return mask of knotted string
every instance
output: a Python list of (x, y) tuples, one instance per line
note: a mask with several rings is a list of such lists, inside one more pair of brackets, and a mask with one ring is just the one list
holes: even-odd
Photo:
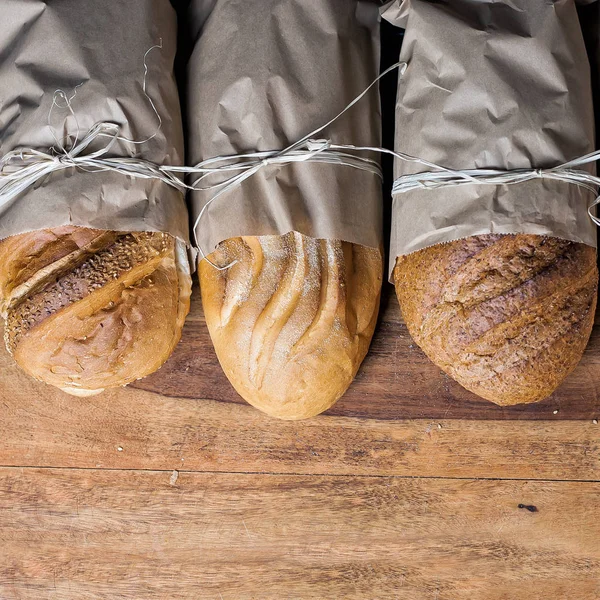
[[(186, 188), (179, 179), (159, 166), (143, 159), (121, 157), (115, 158), (107, 157), (118, 141), (136, 145), (144, 144), (156, 137), (162, 126), (162, 119), (152, 99), (147, 91), (147, 79), (148, 73), (147, 56), (155, 49), (162, 49), (162, 39), (159, 44), (152, 47), (145, 53), (143, 61), (144, 67), (143, 91), (157, 118), (158, 124), (154, 133), (145, 140), (139, 141), (120, 136), (122, 126), (109, 122), (100, 122), (93, 125), (81, 140), (79, 123), (75, 112), (72, 107), (72, 102), (82, 84), (78, 85), (70, 97), (62, 90), (55, 91), (47, 119), (48, 127), (55, 141), (55, 145), (46, 152), (31, 148), (22, 148), (9, 152), (0, 159), (0, 209), (45, 178), (53, 173), (70, 169), (88, 172), (101, 172), (112, 171), (138, 178), (159, 180), (182, 191)], [(70, 144), (59, 139), (52, 124), (52, 116), (55, 108), (67, 109), (76, 124), (74, 141)], [(90, 147), (100, 141), (98, 150), (90, 151)], [(64, 122), (65, 128), (68, 117)]]

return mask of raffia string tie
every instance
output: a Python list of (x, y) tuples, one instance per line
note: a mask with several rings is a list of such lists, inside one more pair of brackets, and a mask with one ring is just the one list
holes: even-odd
[[(77, 117), (71, 105), (78, 88), (69, 98), (61, 89), (55, 92), (48, 122), (57, 145), (46, 152), (31, 148), (21, 148), (10, 152), (0, 159), (0, 208), (8, 204), (49, 175), (62, 170), (73, 169), (88, 172), (114, 171), (133, 178), (155, 179), (181, 191), (185, 190), (214, 192), (199, 213), (193, 228), (196, 247), (201, 257), (220, 270), (230, 268), (236, 261), (221, 268), (210, 261), (198, 242), (197, 231), (206, 212), (214, 202), (266, 167), (280, 167), (299, 162), (314, 162), (344, 166), (370, 172), (382, 178), (380, 164), (371, 158), (358, 155), (365, 152), (386, 154), (404, 162), (419, 164), (429, 170), (419, 173), (403, 175), (394, 182), (392, 193), (396, 195), (419, 189), (429, 190), (462, 185), (512, 185), (540, 178), (561, 181), (584, 188), (594, 194), (595, 199), (588, 207), (589, 216), (597, 226), (600, 222), (593, 210), (600, 202), (597, 189), (600, 184), (600, 178), (579, 168), (600, 158), (600, 150), (555, 167), (546, 169), (535, 168), (510, 170), (484, 169), (454, 170), (408, 154), (378, 147), (337, 144), (328, 139), (315, 139), (319, 134), (339, 119), (364, 97), (387, 74), (399, 68), (403, 75), (409, 65), (400, 61), (384, 71), (360, 94), (337, 115), (325, 124), (283, 150), (250, 152), (236, 155), (209, 158), (192, 167), (160, 165), (139, 158), (108, 157), (114, 147), (119, 142), (139, 145), (147, 143), (157, 135), (162, 125), (162, 119), (146, 89), (148, 70), (147, 55), (156, 48), (162, 48), (162, 41), (147, 51), (144, 57), (144, 73), (143, 90), (158, 120), (157, 130), (145, 140), (137, 141), (121, 136), (122, 126), (108, 122), (96, 123), (80, 141), (78, 125), (74, 143), (70, 147), (58, 140), (49, 122), (54, 107), (66, 108), (77, 124)], [(218, 174), (222, 180), (208, 184), (205, 179)], [(90, 147), (104, 140), (98, 149), (90, 152)], [(184, 180), (186, 176), (197, 176), (190, 184)]]
[(393, 184), (392, 195), (398, 195), (418, 189), (430, 190), (467, 185), (484, 185), (497, 186), (521, 184), (532, 180), (539, 179), (558, 181), (583, 188), (593, 194), (595, 199), (588, 205), (588, 214), (590, 218), (596, 225), (600, 225), (600, 220), (595, 214), (595, 208), (600, 202), (598, 191), (600, 184), (600, 177), (580, 168), (590, 163), (600, 160), (600, 149), (583, 156), (554, 167), (546, 168), (502, 170), (498, 169), (477, 169), (455, 170), (408, 155), (387, 151), (403, 161), (419, 163), (432, 170), (400, 176)]

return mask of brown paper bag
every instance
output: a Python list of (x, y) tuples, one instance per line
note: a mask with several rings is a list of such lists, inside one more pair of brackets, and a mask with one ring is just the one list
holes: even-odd
[[(379, 37), (378, 8), (375, 3), (363, 0), (192, 0), (190, 14), (195, 44), (189, 67), (188, 111), (189, 115), (189, 164), (196, 164), (211, 157), (233, 155), (246, 152), (282, 150), (333, 118), (377, 77), (379, 68)], [(311, 237), (337, 239), (378, 248), (382, 238), (382, 212), (381, 179), (375, 174), (337, 165), (306, 163), (281, 166), (268, 166), (211, 204), (197, 228), (199, 244), (208, 254), (223, 240), (243, 235), (282, 235), (294, 230)], [(341, 144), (379, 146), (381, 134), (379, 94), (374, 87), (372, 93), (319, 136)], [(196, 192), (191, 195), (192, 223), (211, 196), (211, 192)]]
[[(554, 167), (594, 150), (594, 122), (589, 67), (574, 0), (455, 0), (441, 3), (422, 0), (395, 0), (383, 8), (383, 17), (407, 30), (400, 58), (408, 63), (408, 69), (399, 82), (396, 115), (396, 149), (453, 169), (494, 168), (498, 169), (541, 168)], [(394, 197), (390, 260), (392, 270), (397, 257), (436, 244), (488, 233), (525, 233), (555, 236), (596, 246), (596, 229), (586, 210), (593, 198), (589, 192), (567, 183), (539, 179), (512, 186), (473, 185), (407, 192)], [(428, 170), (422, 167), (396, 160), (395, 176)]]
[[(56, 2), (41, 0), (3, 0), (0, 21), (0, 157), (15, 149), (26, 147), (47, 151), (56, 145), (48, 120), (55, 92), (64, 91), (51, 115), (51, 124), (59, 141), (69, 135), (71, 144), (77, 134), (81, 138), (96, 123), (105, 121), (121, 125), (121, 136), (135, 140), (152, 139), (143, 144), (120, 142), (111, 149), (109, 157), (137, 157), (159, 164), (181, 164), (183, 159), (183, 140), (177, 88), (172, 74), (177, 34), (176, 16), (169, 0), (63, 0)], [(136, 179), (120, 173), (93, 173), (69, 169), (51, 175), (0, 209), (0, 239), (33, 230), (70, 225), (121, 231), (147, 230), (168, 232), (184, 241), (188, 239), (188, 216), (182, 193), (164, 183), (153, 179)], [(147, 55), (147, 92), (157, 112), (143, 90), (145, 52), (162, 41), (162, 49), (155, 49)], [(99, 139), (90, 150), (103, 146), (107, 141)], [(68, 109), (65, 98), (70, 98), (74, 117)]]

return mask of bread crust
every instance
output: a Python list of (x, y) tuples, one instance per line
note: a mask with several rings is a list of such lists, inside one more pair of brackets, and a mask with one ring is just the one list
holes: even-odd
[(404, 320), (413, 338), (433, 362), (467, 389), (499, 405), (510, 405), (540, 401), (550, 395), (577, 365), (587, 344), (592, 329), (597, 298), (598, 274), (595, 249), (585, 245), (550, 237), (533, 235), (483, 235), (438, 245), (398, 258), (394, 272), (394, 281)]
[(204, 310), (208, 327), (223, 370), (239, 394), (251, 404), (272, 416), (284, 419), (302, 419), (316, 415), (331, 407), (348, 388), (368, 350), (377, 319), (383, 270), (382, 254), (377, 250), (338, 241), (315, 240), (294, 232), (283, 236), (248, 237), (226, 240), (210, 258), (217, 264), (224, 265), (237, 261), (230, 269), (218, 271), (205, 261), (200, 263), (199, 272)]
[(16, 236), (0, 243), (0, 286), (6, 345), (21, 368), (37, 379), (80, 396), (97, 393), (106, 388), (125, 385), (158, 369), (170, 355), (180, 337), (184, 321), (189, 309), (191, 282), (187, 260), (175, 239), (164, 233), (116, 233), (68, 227)]

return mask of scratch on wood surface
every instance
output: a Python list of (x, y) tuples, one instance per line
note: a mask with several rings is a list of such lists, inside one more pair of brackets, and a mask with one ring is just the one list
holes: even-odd
[(394, 356), (393, 364), (394, 368), (394, 378), (396, 381), (400, 380), (402, 376), (400, 372), (401, 358), (399, 358), (400, 354), (399, 349), (400, 338), (396, 337), (395, 339)]
[(499, 536), (501, 532), (504, 528), (507, 522), (510, 518), (510, 517), (509, 513), (505, 511), (502, 516), (498, 521), (499, 521), (499, 525), (496, 532), (496, 535)]
[(252, 536), (250, 534), (245, 522), (245, 520), (242, 520), (244, 527), (246, 531), (248, 537), (251, 538)]

